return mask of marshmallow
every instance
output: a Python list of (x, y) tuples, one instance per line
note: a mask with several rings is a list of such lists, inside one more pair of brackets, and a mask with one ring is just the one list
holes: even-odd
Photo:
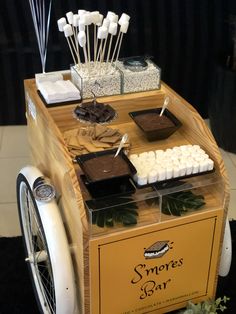
[(85, 25), (83, 21), (79, 20), (79, 26), (78, 24), (79, 28), (79, 33), (81, 31), (85, 31)]
[(172, 178), (173, 174), (173, 169), (169, 167), (167, 167), (166, 170), (166, 178), (167, 180)]
[(158, 171), (158, 181), (162, 181), (166, 179), (166, 170), (164, 168), (160, 167)]
[(179, 167), (175, 166), (173, 170), (173, 177), (175, 178), (180, 176), (180, 171)]
[(157, 171), (155, 170), (151, 170), (148, 175), (148, 183), (153, 183), (157, 181), (158, 175)]
[(99, 22), (99, 11), (93, 11), (90, 13), (91, 21), (94, 25), (95, 24), (98, 22)]
[(214, 166), (214, 163), (212, 159), (211, 161), (210, 157), (208, 160), (207, 158), (208, 166), (207, 170), (209, 171), (213, 170)]
[(136, 154), (131, 154), (129, 158), (130, 158), (131, 162), (132, 161), (138, 158), (138, 155)]
[(118, 15), (114, 14), (115, 15), (109, 16), (110, 23), (111, 22), (118, 23), (118, 19), (119, 19)]
[(99, 17), (97, 19), (97, 23), (96, 24), (97, 26), (101, 26), (102, 25), (103, 15), (101, 14), (99, 14)]
[(79, 23), (79, 20), (80, 18), (78, 14), (74, 14), (73, 17), (73, 23), (72, 23), (74, 27), (78, 27)]
[(193, 167), (192, 162), (190, 161), (186, 163), (186, 175), (190, 175), (192, 173)]
[(192, 148), (195, 152), (196, 151), (200, 149), (200, 146), (198, 145), (193, 145)]
[(115, 15), (115, 13), (111, 11), (108, 11), (107, 14), (106, 18), (107, 16), (108, 20), (110, 17)]
[(108, 33), (108, 29), (104, 26), (100, 26), (98, 29), (97, 38), (100, 39), (105, 39), (107, 37)]
[(70, 10), (70, 12), (67, 12), (66, 15), (67, 19), (69, 24), (73, 24), (73, 14)]
[(73, 31), (71, 25), (70, 24), (66, 24), (63, 28), (65, 37), (69, 37), (73, 35)]
[(120, 26), (125, 22), (129, 22), (130, 18), (130, 16), (125, 13), (122, 13), (122, 14), (119, 20), (118, 19), (118, 23)]
[(109, 29), (110, 21), (108, 18), (104, 18), (103, 21), (102, 26), (104, 26), (108, 29)]
[(205, 160), (204, 160), (200, 162), (199, 166), (199, 170), (200, 172), (204, 172), (207, 171), (208, 166), (208, 162)]
[(157, 150), (155, 151), (156, 157), (157, 158), (162, 157), (164, 153), (164, 151), (162, 150)]
[(195, 174), (199, 172), (199, 164), (197, 162), (193, 162), (192, 174)]
[(80, 46), (83, 47), (86, 45), (86, 35), (84, 31), (80, 31), (78, 34), (78, 41)]
[(137, 174), (137, 182), (139, 185), (143, 185), (147, 184), (147, 175), (144, 173), (140, 174)]
[(58, 28), (60, 32), (64, 32), (64, 27), (67, 23), (65, 18), (64, 17), (60, 18), (57, 22)]
[(82, 9), (78, 10), (78, 14), (80, 17), (86, 13), (86, 10), (80, 10)]
[(181, 145), (180, 147), (181, 151), (185, 151), (187, 149), (187, 145)]
[[(143, 175), (147, 179), (148, 183), (155, 183), (153, 182), (168, 180), (172, 178), (184, 177), (184, 176), (212, 170), (214, 166), (214, 163), (204, 151), (197, 146), (193, 149), (193, 145), (182, 145), (182, 146), (171, 149), (153, 151), (143, 152), (138, 155), (133, 153), (130, 157), (131, 162), (133, 163), (138, 172), (141, 177), (141, 182), (144, 182)], [(138, 180), (138, 175), (135, 179)], [(155, 180), (157, 173), (157, 179)]]
[(110, 22), (118, 23), (118, 14), (117, 16), (114, 12), (108, 11), (107, 15), (107, 19), (108, 18)]
[(92, 17), (90, 12), (88, 12), (84, 13), (81, 17), (82, 22), (83, 21), (86, 26), (91, 25), (92, 23)]
[(111, 35), (115, 36), (117, 34), (117, 30), (118, 26), (117, 23), (111, 22), (109, 26), (109, 30), (108, 31)]
[(148, 154), (148, 158), (154, 158), (155, 160), (155, 152), (153, 151), (149, 151)]

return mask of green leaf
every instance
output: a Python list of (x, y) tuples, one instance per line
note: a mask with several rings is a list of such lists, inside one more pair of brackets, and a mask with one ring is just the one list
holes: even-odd
[(222, 299), (220, 297), (216, 299), (215, 302), (216, 306), (218, 306), (222, 301)]
[(113, 227), (114, 225), (113, 219), (112, 212), (110, 209), (105, 215), (105, 225), (108, 227)]
[(102, 213), (98, 213), (97, 220), (97, 225), (102, 228), (104, 227), (105, 221), (104, 213), (100, 212)]
[(123, 225), (132, 225), (137, 223), (137, 221), (136, 216), (135, 216), (132, 214), (127, 214), (127, 213), (122, 217), (123, 219)]
[(205, 205), (204, 198), (204, 196), (200, 195), (196, 195), (191, 191), (181, 191), (183, 192), (172, 193), (174, 194), (164, 196), (162, 202), (162, 211), (164, 214), (171, 215), (180, 216), (184, 213), (186, 213), (191, 210), (196, 210), (200, 208)]

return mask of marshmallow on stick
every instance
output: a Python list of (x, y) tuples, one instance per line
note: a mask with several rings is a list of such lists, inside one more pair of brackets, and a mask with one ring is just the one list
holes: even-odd
[(90, 46), (89, 29), (89, 25), (91, 25), (92, 21), (92, 17), (90, 12), (85, 12), (81, 17), (81, 21), (84, 23), (86, 32), (86, 36), (87, 40), (86, 41), (87, 45), (88, 59), (88, 60), (89, 65), (91, 61)]
[(72, 28), (73, 30), (74, 38), (76, 46), (76, 50), (77, 54), (78, 64), (80, 65), (81, 62), (80, 59), (79, 47), (77, 38), (78, 34), (79, 19), (80, 19), (79, 15), (78, 14), (74, 14), (73, 17), (73, 24), (72, 22), (73, 28)]
[(117, 34), (118, 24), (114, 22), (111, 22), (109, 28), (109, 30), (108, 31), (111, 36), (110, 37), (109, 45), (108, 50), (106, 61), (107, 65), (109, 61), (111, 48), (113, 37)]
[(103, 62), (104, 58), (104, 57), (106, 46), (107, 41), (109, 32), (108, 33), (109, 29), (110, 21), (108, 18), (105, 18), (103, 21), (103, 26), (107, 28), (105, 40), (101, 53), (100, 58), (100, 63)]
[[(74, 55), (74, 52), (75, 50), (76, 52), (76, 49), (74, 45), (73, 40), (71, 40), (71, 36), (73, 36), (73, 32), (72, 28), (70, 24), (65, 24), (67, 25), (64, 25), (63, 29), (65, 37), (66, 37), (69, 48), (74, 62), (76, 65), (76, 59)], [(72, 50), (74, 49), (74, 51)]]
[(129, 24), (130, 16), (125, 13), (122, 13), (122, 14), (118, 22), (118, 23), (120, 26), (119, 34), (118, 35), (114, 50), (112, 55), (111, 62), (111, 67), (113, 63), (113, 62), (116, 52), (116, 50), (119, 44), (118, 52), (117, 54), (116, 61), (117, 61), (123, 37), (123, 33), (126, 33), (128, 29)]
[[(128, 31), (130, 16), (124, 13), (121, 14), (120, 20), (114, 12), (108, 11), (105, 18), (97, 11), (90, 12), (85, 10), (78, 10), (78, 13), (74, 14), (71, 11), (66, 13), (66, 18), (62, 18), (57, 21), (59, 31), (64, 32), (74, 63), (81, 66), (81, 62), (80, 49), (83, 49), (85, 64), (85, 70), (86, 66), (90, 73), (90, 67), (95, 66), (94, 70), (101, 70), (104, 59), (107, 65), (104, 69), (108, 72), (110, 71), (108, 67), (109, 63), (112, 66), (114, 62), (117, 62), (120, 52), (123, 36)], [(91, 29), (90, 25), (93, 25), (93, 42), (90, 47), (90, 31)], [(112, 52), (113, 41), (115, 36), (117, 36), (113, 51)], [(91, 53), (91, 47), (93, 50), (93, 56)], [(94, 63), (92, 66), (92, 56)], [(118, 24), (119, 26), (119, 33), (118, 30)], [(99, 67), (97, 68), (99, 62)]]
[(126, 32), (127, 34), (127, 31), (129, 26), (129, 22), (128, 21), (124, 21), (121, 25), (120, 27), (121, 37), (120, 35), (120, 40), (119, 44), (116, 58), (115, 62), (115, 66), (116, 64), (119, 56), (122, 40), (123, 40), (123, 36)]
[(94, 61), (98, 60), (97, 59), (97, 55), (98, 43), (97, 33), (98, 31), (97, 27), (98, 29), (102, 24), (103, 19), (103, 15), (99, 13), (96, 20), (96, 24), (94, 26)]
[(107, 38), (108, 32), (108, 31), (107, 27), (103, 26), (100, 26), (98, 29), (97, 38), (101, 40), (100, 43), (99, 50), (98, 50), (96, 62), (98, 62), (99, 57), (100, 55), (100, 62), (101, 60), (101, 52), (103, 44), (103, 41)]

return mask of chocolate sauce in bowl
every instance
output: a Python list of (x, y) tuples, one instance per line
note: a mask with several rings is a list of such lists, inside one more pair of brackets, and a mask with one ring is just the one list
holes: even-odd
[(172, 127), (176, 126), (175, 125), (166, 115), (159, 116), (159, 114), (154, 112), (152, 113), (147, 113), (138, 115), (134, 117), (134, 119), (139, 126), (145, 131), (149, 131), (167, 128)]
[(83, 167), (84, 171), (91, 181), (98, 181), (111, 178), (128, 175), (130, 174), (130, 169), (128, 165), (124, 159), (119, 155), (118, 156), (114, 158), (114, 154), (110, 154), (108, 155), (103, 155), (92, 158), (85, 161), (84, 160)]

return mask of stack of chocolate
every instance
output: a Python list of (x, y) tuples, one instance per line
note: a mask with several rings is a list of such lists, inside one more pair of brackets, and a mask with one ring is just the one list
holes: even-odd
[[(122, 137), (122, 135), (119, 130), (111, 127), (107, 127), (99, 124), (89, 126), (78, 129), (69, 130), (64, 132), (64, 138), (71, 156), (73, 159), (77, 155), (85, 154), (91, 152), (95, 152), (100, 151), (106, 149), (110, 149), (118, 146)], [(129, 147), (129, 143), (126, 143), (125, 146), (127, 148)]]
[(115, 110), (108, 104), (99, 103), (95, 101), (87, 103), (83, 103), (75, 108), (74, 112), (76, 116), (78, 119), (95, 123), (103, 123), (108, 122), (114, 119), (116, 114)]

